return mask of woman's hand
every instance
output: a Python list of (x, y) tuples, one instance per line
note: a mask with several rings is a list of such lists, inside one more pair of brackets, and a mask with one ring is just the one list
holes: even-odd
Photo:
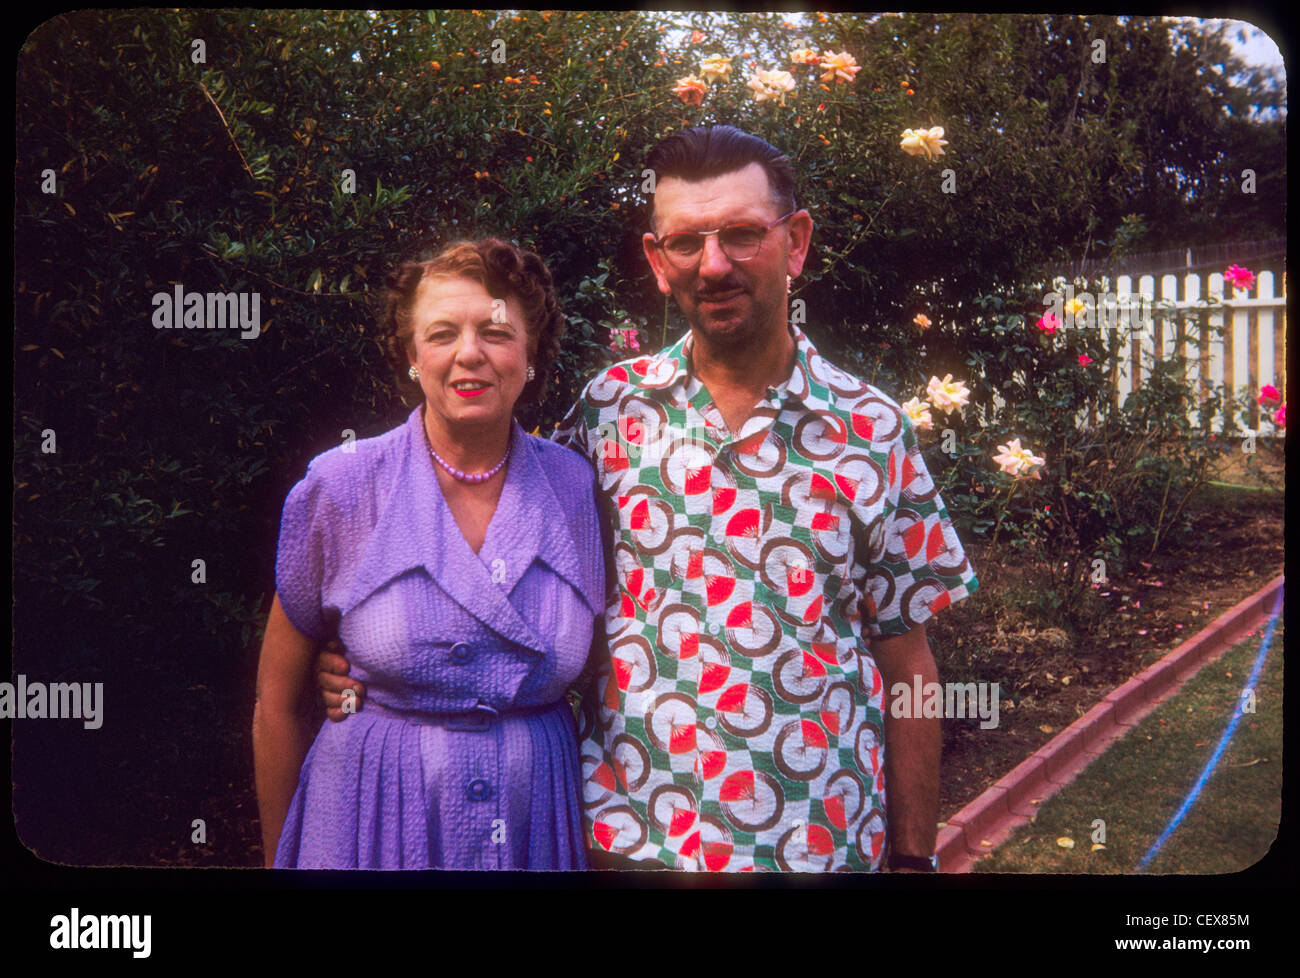
[(345, 656), (346, 650), (338, 638), (333, 638), (323, 646), (317, 660), (317, 673), (318, 683), (328, 718), (336, 723), (360, 710), (365, 696), (365, 686), (362, 682), (348, 678), (350, 666)]

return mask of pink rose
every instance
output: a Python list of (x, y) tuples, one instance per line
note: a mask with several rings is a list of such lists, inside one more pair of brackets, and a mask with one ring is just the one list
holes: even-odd
[(611, 328), (610, 348), (616, 352), (624, 350), (640, 351), (638, 331), (635, 327), (627, 327), (623, 328)]
[(685, 103), (689, 105), (702, 105), (702, 101), (708, 89), (707, 83), (702, 79), (692, 74), (678, 79), (673, 89), (674, 93)]
[(1255, 279), (1255, 275), (1247, 269), (1234, 264), (1227, 269), (1224, 274), (1225, 279), (1239, 289), (1246, 290), (1250, 289), (1254, 283)]

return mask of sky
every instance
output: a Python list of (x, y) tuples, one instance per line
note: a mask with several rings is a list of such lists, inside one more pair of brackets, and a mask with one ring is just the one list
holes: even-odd
[[(1233, 28), (1231, 35), (1232, 43), (1244, 60), (1256, 66), (1273, 66), (1284, 70), (1283, 58), (1276, 42), (1262, 31), (1250, 24), (1243, 21), (1227, 21)], [(1239, 40), (1237, 33), (1238, 28), (1245, 34), (1245, 41)]]

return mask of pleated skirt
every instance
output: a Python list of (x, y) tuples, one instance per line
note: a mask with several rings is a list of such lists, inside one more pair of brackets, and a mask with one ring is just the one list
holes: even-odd
[(277, 848), (275, 867), (322, 869), (434, 869), (571, 871), (589, 868), (583, 831), (576, 732), (571, 710), (563, 701), (541, 715), (505, 716), (484, 731), (468, 731), (398, 719), (389, 713), (363, 710), (339, 723), (324, 722), (307, 754)]

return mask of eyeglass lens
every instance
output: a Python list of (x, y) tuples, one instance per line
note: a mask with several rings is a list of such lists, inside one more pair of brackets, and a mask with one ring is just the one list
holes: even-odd
[[(733, 260), (746, 260), (752, 258), (760, 246), (766, 230), (758, 226), (746, 225), (734, 225), (721, 229), (717, 232), (720, 246), (727, 257)], [(698, 257), (704, 246), (705, 235), (687, 232), (668, 235), (663, 244), (665, 252), (671, 257), (680, 260), (693, 260)]]

